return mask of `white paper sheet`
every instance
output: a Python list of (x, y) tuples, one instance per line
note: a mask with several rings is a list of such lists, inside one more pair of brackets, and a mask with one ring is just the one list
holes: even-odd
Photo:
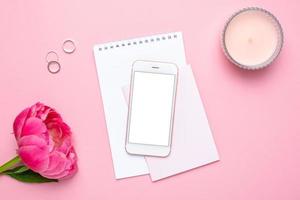
[(122, 93), (122, 86), (129, 84), (130, 80), (130, 75), (132, 64), (135, 60), (149, 60), (171, 62), (176, 63), (180, 68), (186, 64), (183, 41), (181, 32), (176, 32), (139, 38), (96, 45), (94, 48), (94, 52), (100, 86), (104, 107), (105, 116), (109, 137), (115, 174), (116, 179), (140, 175), (148, 173), (148, 168), (144, 157), (129, 155), (125, 150), (125, 143), (127, 116), (127, 106)]

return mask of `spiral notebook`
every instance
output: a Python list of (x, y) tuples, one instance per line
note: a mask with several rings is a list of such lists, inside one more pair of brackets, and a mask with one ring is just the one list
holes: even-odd
[[(154, 181), (218, 160), (218, 156), (212, 136), (209, 127), (201, 100), (197, 100), (199, 94), (192, 73), (186, 65), (184, 46), (182, 35), (179, 31), (171, 33), (163, 34), (107, 43), (94, 46), (94, 52), (104, 108), (105, 116), (112, 156), (115, 175), (117, 179), (147, 174), (150, 172), (151, 179)], [(191, 81), (182, 81), (181, 88), (185, 88), (184, 95), (188, 98), (193, 98), (187, 103), (199, 108), (179, 106), (181, 111), (177, 115), (182, 116), (177, 119), (177, 135), (180, 137), (174, 135), (173, 141), (181, 137), (188, 138), (184, 144), (178, 143), (178, 149), (171, 149), (171, 154), (167, 159), (129, 155), (125, 150), (126, 125), (127, 121), (127, 103), (124, 97), (124, 87), (129, 85), (132, 63), (136, 60), (151, 60), (176, 63), (186, 80), (188, 79)], [(186, 128), (184, 124), (178, 125), (184, 119), (190, 122)], [(188, 112), (184, 114), (185, 110), (196, 110), (199, 115)], [(190, 133), (195, 134), (199, 133), (199, 137), (193, 139)], [(195, 117), (201, 122), (200, 124)], [(198, 145), (200, 151), (197, 150)], [(202, 127), (197, 125), (202, 124)]]

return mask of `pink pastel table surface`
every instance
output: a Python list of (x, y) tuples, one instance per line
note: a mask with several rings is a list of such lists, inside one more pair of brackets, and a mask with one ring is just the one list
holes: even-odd
[[(279, 0), (164, 0), (141, 1), (67, 0), (37, 1), (2, 0), (0, 8), (0, 93), (0, 164), (15, 156), (16, 144), (12, 133), (12, 124), (15, 116), (25, 107), (40, 101), (56, 108), (72, 128), (74, 133), (74, 141), (79, 158), (79, 171), (74, 178), (60, 183), (40, 184), (25, 184), (4, 176), (0, 176), (0, 199), (47, 200), (73, 200), (146, 199), (249, 200), (300, 200), (300, 33), (300, 2), (296, 0), (283, 1)], [(192, 66), (218, 149), (221, 161), (153, 183), (148, 176), (143, 176), (121, 180), (115, 180), (101, 96), (92, 49), (93, 44), (172, 31), (182, 31), (184, 36), (187, 60)], [(263, 70), (254, 72), (241, 70), (227, 61), (220, 46), (221, 31), (226, 20), (234, 11), (247, 6), (260, 6), (274, 13), (280, 21), (284, 30), (285, 41), (282, 53), (273, 65)], [(46, 69), (45, 54), (52, 49), (58, 52), (62, 68), (60, 74), (52, 75)], [(70, 55), (62, 53), (61, 46), (63, 39), (73, 38), (77, 46), (76, 52)]]

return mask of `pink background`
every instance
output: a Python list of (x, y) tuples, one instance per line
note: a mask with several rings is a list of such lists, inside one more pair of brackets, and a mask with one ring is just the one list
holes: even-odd
[[(41, 101), (56, 108), (73, 129), (76, 148), (79, 156), (79, 173), (72, 179), (56, 184), (24, 184), (4, 176), (0, 176), (0, 198), (57, 200), (64, 199), (92, 199), (178, 199), (241, 200), (265, 199), (280, 200), (284, 199), (293, 200), (300, 199), (300, 116), (300, 59), (299, 55), (300, 37), (300, 0), (251, 0), (211, 0), (207, 1), (169, 0), (165, 1), (157, 0), (148, 1), (134, 0), (130, 1), (72, 0), (31, 1), (15, 0), (2, 0), (0, 8), (0, 94), (0, 164), (15, 155), (16, 145), (12, 133), (12, 125), (14, 118), (23, 108), (36, 102)], [(115, 181), (101, 98), (92, 50), (93, 44), (128, 38), (170, 31), (182, 31), (184, 35), (187, 59), (192, 66), (206, 109), (220, 155), (221, 161), (155, 183), (151, 183), (149, 176), (145, 176)], [(273, 12), (281, 22), (285, 33), (285, 44), (279, 59), (270, 67), (264, 70), (253, 72), (241, 70), (231, 65), (225, 58), (220, 47), (220, 34), (227, 17), (235, 11), (246, 6), (261, 6)], [(63, 70), (57, 75), (49, 74), (46, 69), (45, 56), (49, 50), (58, 51)], [(61, 49), (62, 41), (67, 38), (73, 38), (77, 44), (77, 52), (71, 55), (64, 54)]]

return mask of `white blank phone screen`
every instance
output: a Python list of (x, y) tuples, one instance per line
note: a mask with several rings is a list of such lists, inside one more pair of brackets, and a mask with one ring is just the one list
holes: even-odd
[(132, 91), (131, 109), (129, 129), (129, 142), (132, 143), (154, 145), (169, 146), (169, 137), (172, 121), (171, 122), (172, 113), (173, 97), (175, 86), (175, 75), (144, 72), (135, 72), (134, 77)]

